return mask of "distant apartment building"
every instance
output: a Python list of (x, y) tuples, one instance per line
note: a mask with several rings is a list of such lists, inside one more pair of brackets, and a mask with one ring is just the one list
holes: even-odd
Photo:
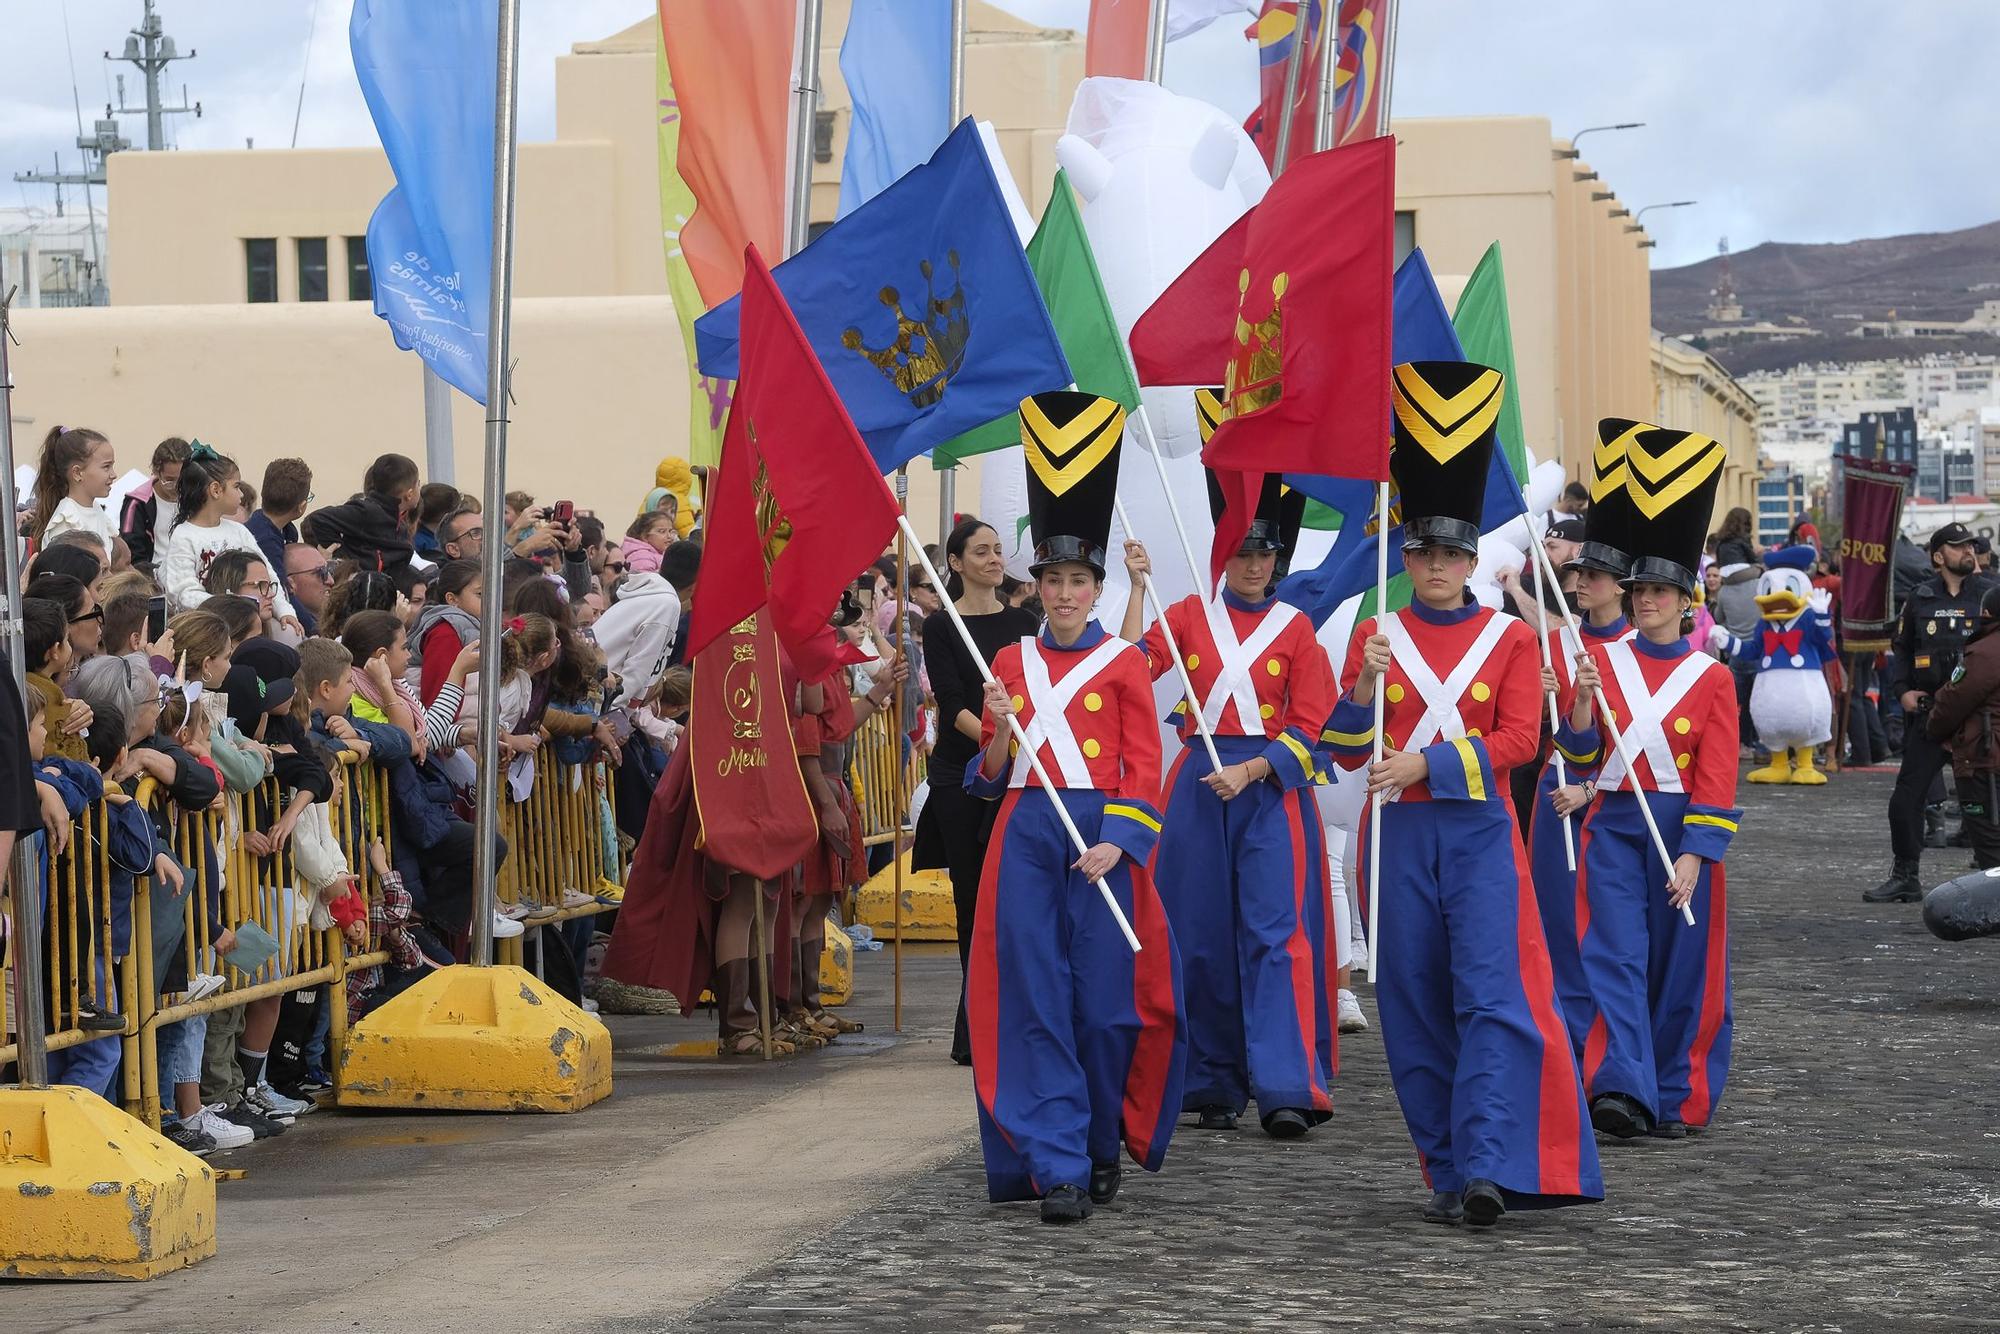
[(1839, 452), (1845, 456), (1907, 465), (1913, 468), (1918, 464), (1918, 431), (1915, 408), (1906, 406), (1862, 412), (1858, 420), (1846, 424), (1842, 430)]
[(0, 207), (0, 296), (13, 289), (16, 309), (107, 305), (106, 262), (108, 251), (108, 220), (102, 204), (93, 215), (73, 202), (65, 212), (32, 207)]
[(1782, 546), (1792, 526), (1811, 506), (1811, 492), (1806, 478), (1788, 466), (1760, 459), (1761, 469), (1756, 485), (1754, 518), (1756, 527), (1756, 539), (1760, 549)]
[(1982, 483), (1978, 491), (1988, 497), (2000, 496), (2000, 407), (1987, 407), (1980, 412), (1980, 434), (1978, 451)]

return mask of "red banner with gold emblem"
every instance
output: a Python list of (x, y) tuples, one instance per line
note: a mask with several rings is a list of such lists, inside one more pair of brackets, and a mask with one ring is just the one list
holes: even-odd
[(695, 657), (690, 724), (687, 735), (705, 856), (727, 867), (763, 879), (773, 879), (797, 865), (818, 839), (817, 819), (800, 773), (775, 637), (766, 617), (757, 613), (731, 627)]

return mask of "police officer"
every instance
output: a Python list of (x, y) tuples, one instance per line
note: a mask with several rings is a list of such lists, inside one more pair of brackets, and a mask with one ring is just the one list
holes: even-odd
[(1927, 545), (1934, 573), (1916, 586), (1904, 603), (1894, 644), (1891, 686), (1906, 715), (1902, 761), (1888, 810), (1894, 864), (1890, 878), (1862, 895), (1866, 902), (1920, 901), (1919, 861), (1924, 839), (1924, 809), (1933, 785), (1950, 758), (1946, 745), (1927, 736), (1925, 720), (1933, 694), (1947, 682), (1958, 665), (1965, 642), (1976, 627), (1982, 594), (1994, 581), (1979, 572), (1973, 532), (1962, 523), (1950, 522), (1934, 532)]

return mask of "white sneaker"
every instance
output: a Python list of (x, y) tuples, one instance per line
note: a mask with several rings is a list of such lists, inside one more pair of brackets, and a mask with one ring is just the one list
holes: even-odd
[(600, 1013), (600, 1008), (598, 1002), (594, 999), (589, 997), (585, 997), (582, 1002), (582, 1008), (586, 1013), (595, 1014)]
[(268, 1109), (271, 1115), (295, 1117), (317, 1111), (317, 1104), (311, 1101), (293, 1098), (277, 1090), (266, 1080), (260, 1080), (256, 1091), (256, 1105)]
[(498, 905), (498, 915), (517, 922), (527, 917), (530, 912), (530, 906), (522, 902), (503, 902)]
[(255, 1136), (251, 1129), (236, 1124), (221, 1116), (222, 1104), (205, 1106), (194, 1115), (184, 1119), (183, 1124), (210, 1137), (219, 1150), (243, 1147), (253, 1142)]
[(492, 932), (494, 939), (507, 939), (522, 936), (525, 930), (520, 922), (501, 913), (495, 912)]
[(572, 909), (597, 906), (598, 901), (594, 895), (587, 894), (573, 887), (563, 889), (561, 902), (564, 909)]
[(295, 1123), (298, 1113), (279, 1109), (279, 1100), (289, 1104), (292, 1100), (284, 1099), (268, 1086), (249, 1086), (243, 1094), (242, 1105), (267, 1119), (286, 1126)]
[(185, 1001), (190, 1003), (204, 999), (223, 990), (227, 984), (223, 976), (204, 973), (196, 973), (189, 979), (185, 993)]
[(1337, 1027), (1339, 1032), (1345, 1033), (1363, 1032), (1369, 1030), (1369, 1024), (1352, 991), (1344, 988), (1338, 991)]

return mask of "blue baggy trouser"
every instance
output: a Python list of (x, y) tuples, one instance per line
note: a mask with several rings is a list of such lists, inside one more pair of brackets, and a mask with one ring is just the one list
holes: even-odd
[(1563, 819), (1553, 809), (1553, 794), (1558, 784), (1553, 760), (1544, 766), (1536, 788), (1530, 831), (1532, 878), (1556, 989), (1573, 1052), (1580, 1057), (1591, 1010), (1588, 988), (1583, 972), (1577, 940), (1577, 877), (1568, 860), (1580, 840), (1583, 818), (1581, 811), (1569, 820), (1570, 842), (1566, 851)]

